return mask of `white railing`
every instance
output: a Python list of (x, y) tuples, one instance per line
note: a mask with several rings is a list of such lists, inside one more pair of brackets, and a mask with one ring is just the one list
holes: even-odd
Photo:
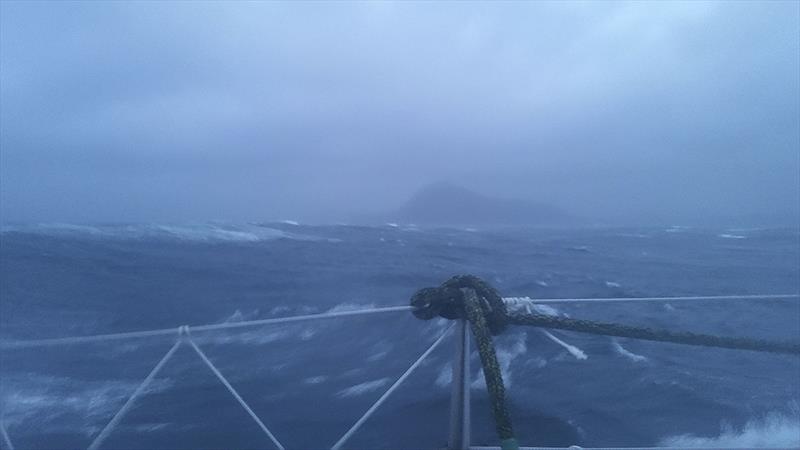
[[(175, 335), (176, 341), (108, 423), (94, 438), (87, 450), (98, 450), (143, 393), (152, 381), (182, 345), (189, 345), (215, 376), (255, 422), (275, 447), (281, 450), (286, 449), (191, 337), (193, 332), (204, 332), (226, 329), (269, 325), (371, 314), (413, 311), (412, 306), (396, 306), (256, 320), (193, 326), (110, 334), (17, 341), (0, 341), (0, 349), (6, 350), (135, 338)], [(448, 440), (448, 450), (492, 450), (500, 447), (482, 447), (470, 446), (470, 350), (468, 327), (464, 320), (458, 320), (443, 331), (431, 345), (380, 397), (330, 449), (341, 450), (346, 443), (377, 410), (443, 341), (452, 328), (456, 327), (456, 342), (454, 359), (452, 365), (452, 383), (450, 425)], [(629, 302), (723, 300), (773, 300), (799, 298), (799, 294), (782, 294), (778, 295), (745, 295), (666, 297), (545, 299), (513, 298), (503, 299), (510, 305), (526, 307), (540, 303), (589, 302)], [(4, 422), (0, 416), (0, 434), (2, 446), (10, 450), (14, 447)], [(543, 447), (519, 447), (523, 450), (547, 449)], [(648, 447), (647, 449), (669, 449), (666, 447)], [(625, 450), (638, 450), (633, 447)]]

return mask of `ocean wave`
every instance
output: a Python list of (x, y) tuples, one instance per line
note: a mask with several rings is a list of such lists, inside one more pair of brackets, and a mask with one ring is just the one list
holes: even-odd
[[(312, 339), (318, 331), (307, 324), (288, 324), (266, 328), (252, 328), (230, 330), (226, 333), (220, 332), (209, 334), (200, 334), (193, 338), (200, 343), (205, 343), (216, 345), (243, 344), (248, 345), (264, 345), (276, 342), (297, 339), (306, 341)], [(233, 313), (217, 323), (234, 323), (261, 319), (260, 309), (255, 309), (249, 312), (243, 313), (240, 309), (236, 309)], [(278, 313), (292, 311), (290, 307), (276, 307), (271, 310), (271, 315), (275, 316), (276, 308)]]
[(373, 303), (360, 303), (348, 302), (344, 302), (334, 306), (326, 311), (324, 312), (329, 313), (346, 312), (359, 310), (376, 308), (376, 305)]
[(642, 355), (636, 354), (626, 349), (620, 344), (616, 340), (612, 340), (612, 346), (615, 351), (620, 355), (629, 359), (635, 362), (644, 362), (648, 360), (648, 358)]
[(328, 377), (324, 375), (309, 377), (308, 377), (303, 380), (304, 384), (314, 385), (323, 383), (327, 381)]
[[(94, 419), (106, 419), (115, 413), (142, 381), (102, 381), (77, 383), (71, 378), (25, 374), (24, 379), (5, 379), (2, 401), (6, 422), (11, 425), (27, 423), (31, 421), (44, 422), (54, 422), (63, 416), (72, 415)], [(163, 392), (173, 386), (173, 381), (167, 377), (152, 380), (142, 395)]]
[(746, 236), (742, 235), (732, 234), (719, 234), (718, 236), (719, 238), (730, 239), (746, 239)]
[(257, 318), (260, 310), (256, 309), (248, 313), (242, 313), (241, 309), (236, 309), (233, 314), (232, 314), (223, 321), (223, 323), (231, 323), (247, 321), (252, 320)]
[(558, 338), (551, 333), (545, 330), (540, 330), (542, 333), (554, 342), (566, 349), (572, 356), (579, 360), (585, 360), (589, 358), (584, 351), (577, 347), (567, 343)]
[(283, 314), (293, 311), (291, 310), (293, 309), (288, 306), (284, 305), (280, 305), (273, 307), (270, 311), (270, 315), (274, 316), (285, 315)]
[(435, 380), (435, 384), (440, 387), (445, 388), (451, 386), (452, 380), (452, 363), (448, 362), (443, 365), (440, 369)]
[(353, 385), (347, 388), (338, 391), (335, 395), (340, 398), (354, 397), (378, 390), (390, 382), (390, 378), (382, 378), (375, 380), (369, 381)]
[(800, 448), (800, 415), (788, 416), (783, 414), (773, 413), (761, 419), (754, 419), (748, 422), (742, 427), (738, 429), (724, 424), (719, 435), (714, 437), (705, 437), (686, 434), (668, 437), (660, 441), (659, 445), (674, 447), (714, 448), (768, 448), (772, 447), (791, 448)]
[[(527, 352), (527, 333), (521, 332), (514, 335), (512, 345), (496, 345), (496, 351), (497, 359), (501, 369), (501, 374), (505, 387), (508, 388), (512, 385), (512, 374), (511, 365), (514, 360)], [(485, 389), (486, 386), (482, 368), (474, 379), (471, 384), (471, 389)]]
[(503, 300), (508, 310), (512, 312), (525, 312), (529, 314), (534, 312), (547, 315), (556, 316), (562, 315), (568, 318), (567, 314), (561, 313), (557, 308), (547, 305), (534, 303), (537, 301), (529, 297), (504, 297)]
[(118, 225), (90, 225), (59, 223), (40, 223), (40, 224), (4, 226), (0, 229), (0, 233), (25, 233), (59, 237), (94, 238), (129, 240), (172, 240), (192, 242), (235, 242), (248, 243), (284, 239), (307, 241), (322, 241), (337, 242), (341, 240), (291, 233), (278, 229), (255, 224), (238, 225), (209, 223), (187, 224), (140, 224)]
[(393, 348), (392, 344), (385, 340), (381, 340), (372, 346), (371, 354), (366, 357), (366, 361), (370, 362), (374, 362), (382, 360), (386, 358), (389, 354)]
[(674, 225), (664, 230), (665, 232), (670, 233), (679, 233), (688, 231), (691, 227)]
[(286, 340), (297, 339), (302, 339), (302, 331), (297, 331), (297, 326), (292, 330), (288, 327), (271, 331), (255, 330), (243, 332), (239, 331), (229, 334), (217, 333), (193, 337), (194, 340), (202, 344), (208, 343), (214, 345), (228, 345), (233, 344), (254, 345), (258, 346)]

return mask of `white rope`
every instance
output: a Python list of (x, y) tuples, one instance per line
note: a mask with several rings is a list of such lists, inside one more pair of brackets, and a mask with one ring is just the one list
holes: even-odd
[(416, 308), (409, 306), (395, 306), (389, 307), (375, 308), (314, 314), (294, 316), (278, 318), (216, 324), (193, 326), (192, 331), (206, 331), (263, 325), (280, 324), (294, 322), (334, 318), (370, 314), (411, 311)]
[[(410, 311), (415, 309), (411, 306), (387, 307), (324, 313), (267, 319), (193, 326), (192, 331), (206, 331), (277, 324), (342, 317), (371, 314)], [(170, 335), (176, 333), (176, 327), (172, 328), (87, 336), (55, 338), (35, 340), (13, 341), (0, 341), (0, 349), (16, 349), (42, 346), (72, 344), (130, 338), (137, 338)]]
[[(286, 450), (283, 446), (270, 431), (250, 407), (242, 398), (222, 374), (207, 357), (192, 339), (187, 337), (187, 341), (203, 361), (237, 401), (246, 411), (279, 450)], [(186, 327), (187, 333), (188, 331), (188, 327)]]
[(103, 442), (133, 405), (134, 401), (140, 396), (167, 362), (174, 354), (180, 346), (182, 341), (178, 340), (173, 346), (158, 363), (134, 392), (122, 407), (89, 446), (87, 450), (97, 450)]
[(4, 423), (4, 420), (0, 420), (0, 434), (2, 435), (3, 441), (4, 444), (7, 449), (8, 450), (14, 450), (14, 447), (9, 436)]
[(730, 295), (708, 296), (687, 296), (665, 297), (632, 297), (628, 298), (624, 297), (610, 298), (550, 298), (542, 299), (526, 297), (510, 297), (502, 299), (507, 303), (525, 302), (538, 303), (554, 303), (577, 302), (659, 302), (670, 301), (733, 300), (772, 300), (800, 298), (800, 294), (781, 294), (773, 295)]
[(454, 321), (439, 337), (394, 383), (364, 414), (331, 448), (331, 450), (339, 450), (346, 442), (373, 414), (388, 398), (415, 370), (440, 344), (455, 324)]
[(13, 349), (65, 344), (72, 344), (112, 340), (130, 338), (139, 338), (170, 335), (175, 335), (177, 327), (165, 329), (106, 334), (84, 336), (53, 338), (35, 340), (13, 341), (0, 341), (0, 349)]

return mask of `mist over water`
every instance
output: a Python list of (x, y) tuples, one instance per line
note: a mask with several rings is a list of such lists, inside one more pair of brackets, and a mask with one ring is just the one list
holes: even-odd
[[(800, 338), (800, 302), (786, 301), (534, 304), (537, 298), (777, 294), (800, 293), (800, 2), (65, 2), (1, 2), (0, 7), (0, 342), (226, 323), (407, 304), (413, 292), (459, 274), (476, 274), (498, 289), (513, 308), (544, 314), (664, 329), (797, 342)], [(513, 326), (495, 340), (511, 415), (520, 444), (550, 446), (800, 447), (800, 362), (796, 356), (693, 347)], [(421, 321), (406, 313), (192, 333), (193, 338), (288, 449), (328, 449), (450, 324), (445, 319)], [(87, 447), (173, 343), (169, 336), (24, 350), (0, 348), (0, 420), (18, 449), (70, 449)], [(191, 349), (183, 346), (110, 435), (105, 448), (146, 449), (271, 448), (268, 440)], [(445, 447), (452, 376), (452, 339), (447, 339), (350, 441), (351, 448), (400, 450)], [(472, 445), (498, 445), (478, 355), (471, 353)]]

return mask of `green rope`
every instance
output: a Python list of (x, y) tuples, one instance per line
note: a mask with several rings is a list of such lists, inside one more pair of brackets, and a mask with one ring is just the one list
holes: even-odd
[(454, 276), (439, 287), (421, 289), (412, 296), (411, 305), (415, 307), (413, 313), (417, 318), (428, 320), (438, 316), (450, 319), (468, 319), (479, 351), (488, 393), (502, 450), (518, 450), (518, 445), (514, 437), (511, 420), (506, 407), (505, 390), (491, 335), (499, 334), (508, 324), (524, 325), (602, 335), (711, 347), (789, 354), (800, 354), (800, 343), (779, 342), (745, 338), (728, 337), (636, 327), (620, 324), (599, 322), (538, 314), (509, 313), (499, 294), (488, 284), (473, 275)]
[(519, 448), (514, 436), (511, 420), (505, 404), (505, 391), (501, 369), (498, 363), (492, 337), (481, 307), (480, 301), (474, 289), (468, 288), (461, 288), (464, 298), (464, 310), (472, 330), (481, 360), (485, 380), (498, 435), (505, 444), (502, 446), (503, 450), (514, 450)]
[(652, 341), (669, 342), (688, 345), (789, 354), (800, 354), (800, 344), (791, 342), (770, 341), (748, 338), (728, 337), (686, 332), (678, 332), (617, 324), (591, 321), (539, 314), (508, 313), (507, 318), (510, 324), (534, 326), (545, 328), (565, 330), (600, 335), (621, 337)]

